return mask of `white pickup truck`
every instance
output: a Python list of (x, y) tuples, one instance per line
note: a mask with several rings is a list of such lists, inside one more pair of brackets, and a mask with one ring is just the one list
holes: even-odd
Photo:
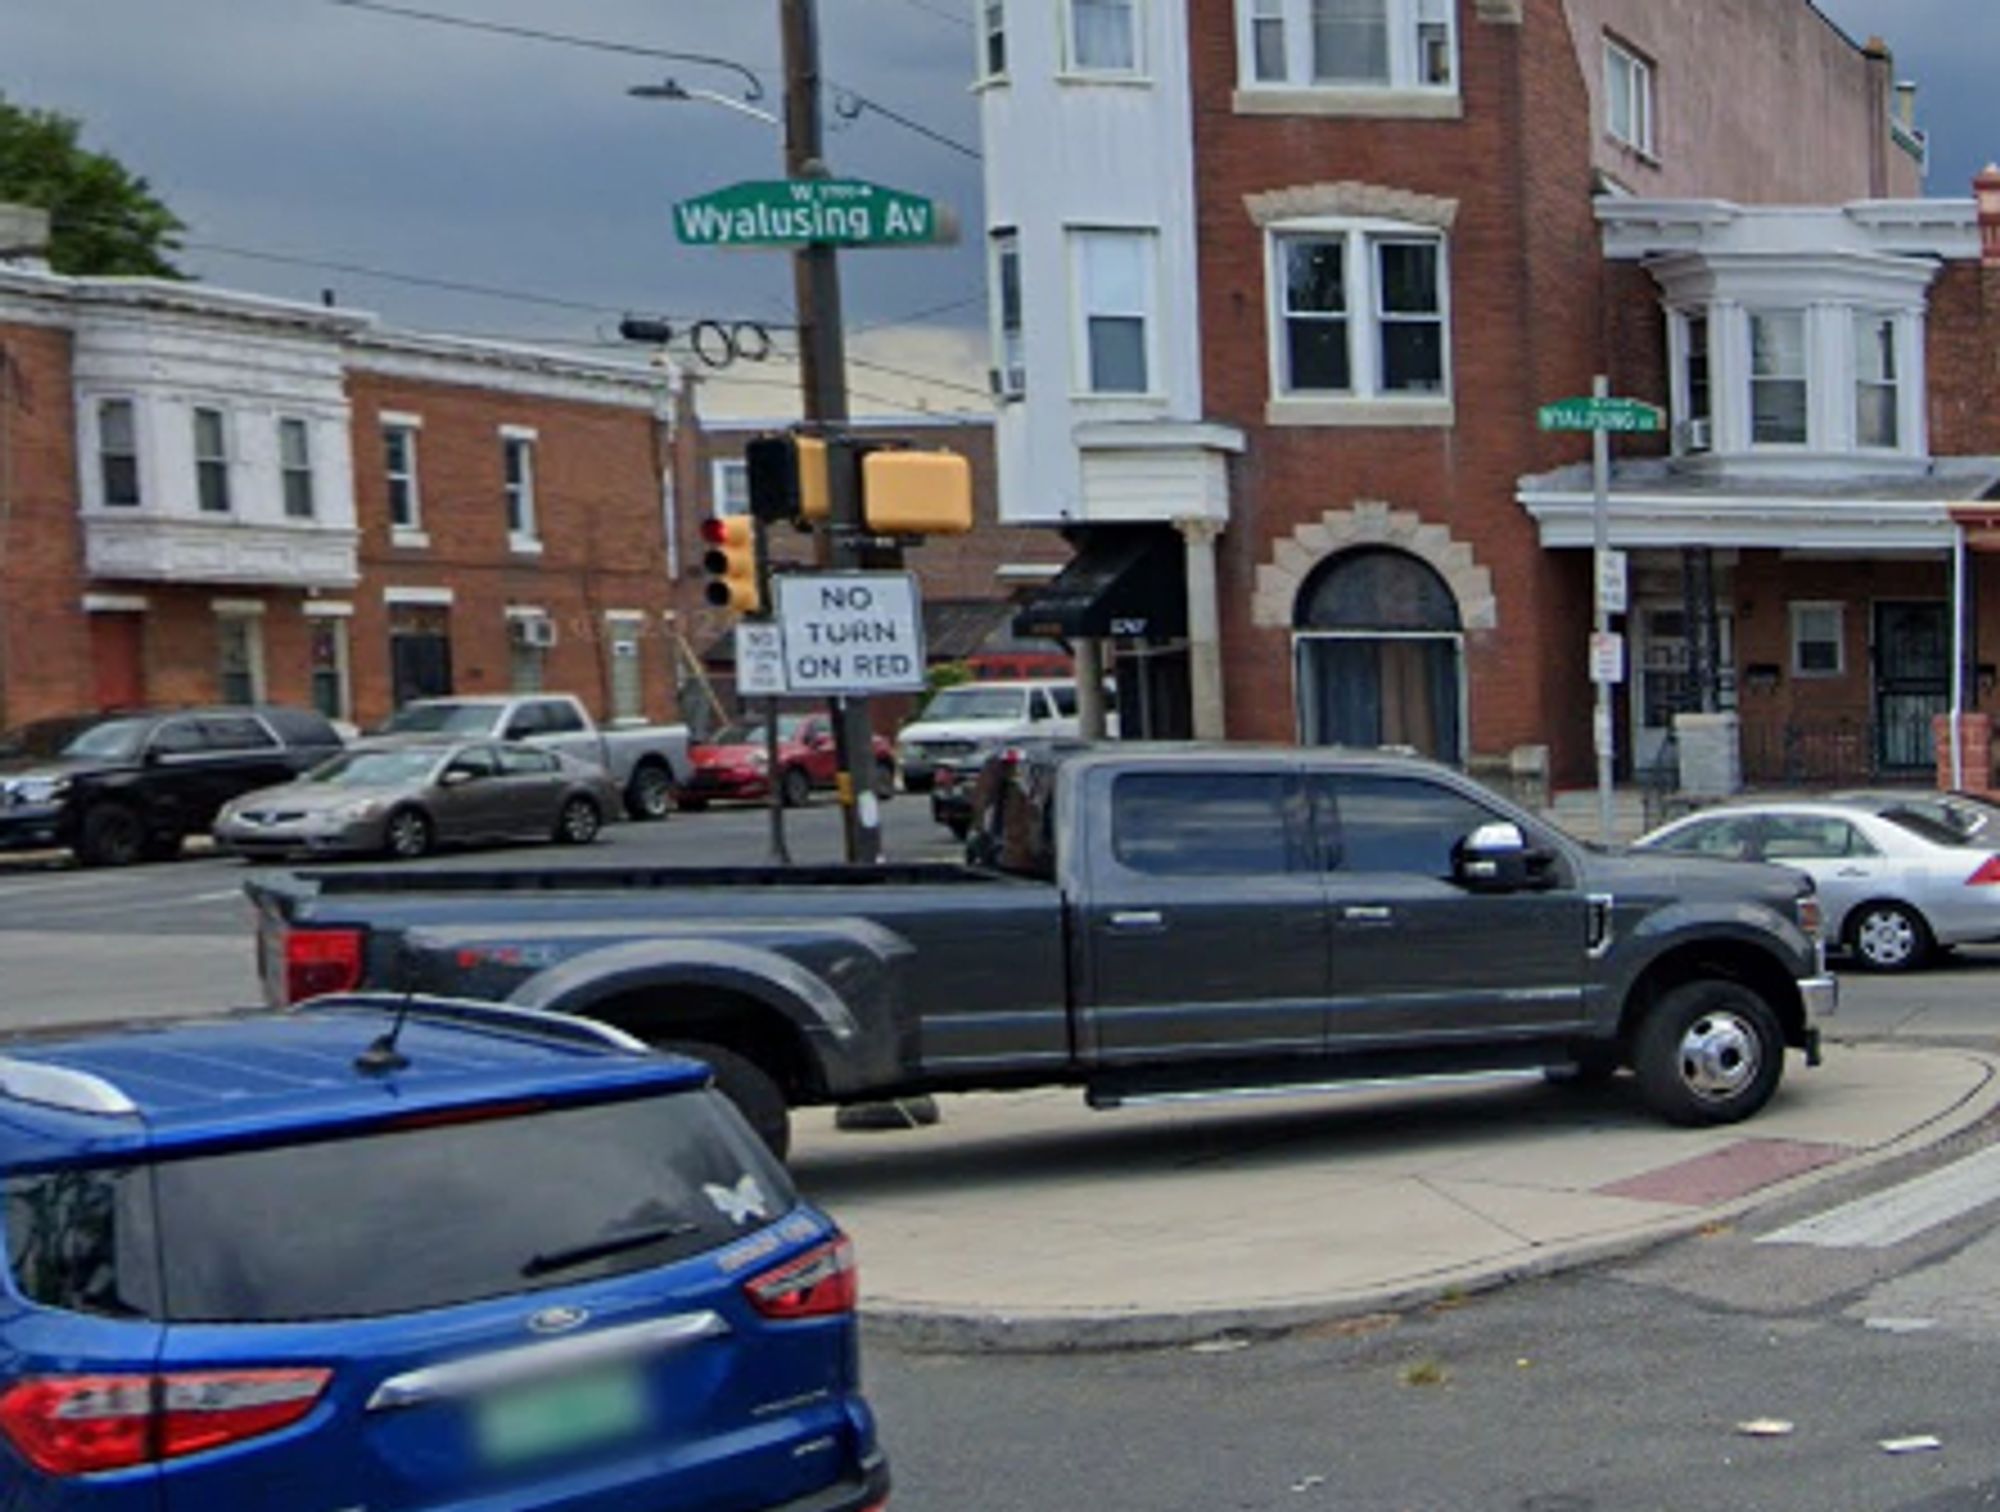
[(577, 698), (564, 693), (451, 697), (416, 700), (404, 706), (384, 725), (383, 734), (438, 734), (531, 743), (604, 768), (621, 788), (628, 814), (636, 820), (664, 820), (673, 808), (675, 791), (691, 777), (690, 738), (686, 726), (621, 726), (602, 730)]

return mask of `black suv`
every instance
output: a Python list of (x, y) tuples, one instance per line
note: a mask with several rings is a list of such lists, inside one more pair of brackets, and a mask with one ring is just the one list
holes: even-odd
[(329, 722), (317, 713), (268, 706), (98, 714), (46, 720), (0, 735), (0, 849), (69, 848), (84, 865), (113, 866), (176, 857), (187, 834), (206, 833), (222, 805), (241, 794), (290, 780), (341, 750), (344, 742)]

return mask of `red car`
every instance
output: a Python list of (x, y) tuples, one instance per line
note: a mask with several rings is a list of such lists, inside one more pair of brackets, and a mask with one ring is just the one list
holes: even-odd
[[(767, 797), (771, 789), (764, 727), (759, 725), (725, 728), (712, 740), (691, 747), (692, 774), (676, 798), (682, 810), (696, 811), (717, 800), (755, 800)], [(795, 807), (807, 803), (814, 789), (832, 789), (837, 775), (837, 757), (830, 719), (825, 715), (787, 714), (779, 717), (779, 791), (786, 806)], [(876, 765), (875, 792), (884, 801), (894, 794), (895, 782), (893, 744), (878, 734), (873, 741)]]

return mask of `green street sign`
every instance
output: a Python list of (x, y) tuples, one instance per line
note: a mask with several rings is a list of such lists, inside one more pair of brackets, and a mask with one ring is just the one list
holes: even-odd
[(1665, 413), (1660, 408), (1639, 400), (1623, 398), (1597, 398), (1586, 396), (1557, 401), (1539, 409), (1539, 424), (1542, 431), (1564, 431), (1630, 433), (1651, 433), (1665, 430)]
[(950, 213), (930, 199), (862, 181), (844, 180), (746, 181), (676, 204), (674, 214), (678, 240), (685, 245), (712, 247), (788, 247), (815, 243), (850, 247), (935, 245), (955, 239)]

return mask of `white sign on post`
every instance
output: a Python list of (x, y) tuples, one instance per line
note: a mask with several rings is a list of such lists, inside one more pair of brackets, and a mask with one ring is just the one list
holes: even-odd
[(1594, 683), (1613, 685), (1622, 684), (1626, 676), (1625, 641), (1622, 635), (1612, 632), (1592, 634), (1590, 641), (1591, 678)]
[(926, 670), (919, 589), (913, 573), (856, 573), (784, 574), (775, 579), (777, 619), (782, 632), (786, 688), (793, 695), (860, 695), (923, 690)]
[(1596, 555), (1597, 596), (1599, 608), (1606, 614), (1621, 615), (1628, 612), (1629, 600), (1629, 571), (1627, 553), (1618, 550), (1608, 549)]
[(786, 684), (782, 632), (775, 623), (739, 622), (735, 628), (736, 692), (746, 696), (782, 696), (790, 692)]

